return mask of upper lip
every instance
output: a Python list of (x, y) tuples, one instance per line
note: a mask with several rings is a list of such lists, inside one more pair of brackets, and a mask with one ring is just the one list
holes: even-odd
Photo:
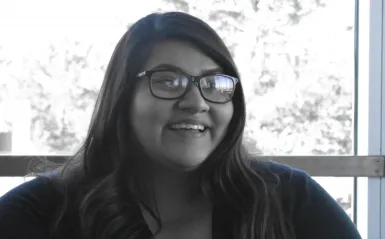
[(176, 120), (171, 122), (170, 124), (169, 122), (169, 125), (176, 124), (182, 124), (182, 123), (186, 124), (197, 125), (201, 125), (205, 127), (211, 128), (211, 127), (210, 123), (204, 120), (190, 119), (179, 119), (181, 120)]

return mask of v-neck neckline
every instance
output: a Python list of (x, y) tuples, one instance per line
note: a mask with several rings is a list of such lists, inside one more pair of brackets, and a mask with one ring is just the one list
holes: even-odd
[(212, 219), (212, 239), (232, 239), (232, 231), (231, 220), (232, 220), (229, 216), (228, 211), (225, 206), (220, 207), (218, 206), (213, 206)]
[[(212, 234), (211, 238), (214, 239), (232, 239), (232, 234), (231, 219), (227, 213), (226, 214), (227, 211), (225, 207), (223, 207), (213, 206), (212, 211), (212, 218), (211, 216), (212, 224)], [(140, 238), (151, 238), (153, 235), (146, 221), (145, 220), (143, 215), (139, 206), (137, 208), (140, 219), (144, 224), (144, 228), (141, 234)]]

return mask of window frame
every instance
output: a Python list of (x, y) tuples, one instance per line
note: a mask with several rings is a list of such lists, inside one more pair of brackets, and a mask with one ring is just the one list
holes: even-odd
[[(359, 60), (358, 69), (359, 79), (355, 87), (358, 88), (357, 107), (359, 114), (357, 114), (357, 130), (356, 135), (357, 155), (370, 155), (367, 156), (256, 156), (256, 159), (277, 161), (307, 171), (312, 176), (335, 177), (366, 177), (358, 179), (358, 195), (363, 195), (356, 199), (362, 202), (363, 208), (358, 207), (358, 226), (364, 228), (362, 238), (375, 239), (385, 239), (385, 156), (385, 110), (385, 35), (385, 4), (380, 0), (361, 1), (356, 0), (360, 18), (359, 27), (360, 34), (358, 43), (359, 49)], [(53, 162), (39, 169), (43, 171), (53, 167), (70, 156), (48, 155), (44, 156), (30, 155), (5, 155), (0, 155), (0, 177), (7, 176), (24, 176), (28, 173), (28, 169), (40, 158), (45, 158)], [(368, 36), (364, 32), (365, 24), (367, 24)], [(365, 21), (365, 10), (368, 17)], [(368, 38), (366, 43), (362, 38)], [(360, 220), (361, 214), (365, 216)]]
[[(367, 177), (374, 178), (385, 177), (385, 157), (381, 156), (265, 156), (255, 155), (253, 158), (260, 161), (273, 161), (288, 165), (306, 171), (309, 175), (317, 177)], [(56, 167), (61, 165), (72, 156), (68, 155), (0, 155), (0, 177), (21, 177), (26, 175), (26, 173), (33, 171), (37, 173), (45, 172), (51, 170)]]
[[(358, 91), (358, 135), (357, 140), (358, 154), (365, 155), (385, 155), (385, 95), (385, 56), (384, 52), (385, 40), (384, 36), (385, 30), (385, 4), (380, 0), (358, 1), (360, 17), (359, 27), (360, 31), (359, 42), (359, 79), (357, 87)], [(385, 203), (380, 203), (385, 201), (385, 177), (373, 177), (369, 178), (359, 179), (358, 186), (359, 195), (357, 199), (361, 201), (362, 208), (358, 208), (359, 220), (357, 225), (364, 239), (385, 239)]]

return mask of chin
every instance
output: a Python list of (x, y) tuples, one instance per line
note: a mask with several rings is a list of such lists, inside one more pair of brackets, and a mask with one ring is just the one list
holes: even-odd
[[(180, 157), (177, 158), (179, 159), (172, 160), (173, 162), (171, 163), (172, 167), (178, 170), (183, 171), (190, 171), (194, 170), (200, 166), (205, 160), (207, 158), (192, 158), (184, 157), (184, 158)], [(181, 162), (181, 158), (184, 160), (182, 161)]]

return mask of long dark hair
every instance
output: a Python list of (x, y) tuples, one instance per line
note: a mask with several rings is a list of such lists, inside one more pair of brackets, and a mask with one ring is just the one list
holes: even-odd
[[(153, 46), (160, 41), (168, 39), (186, 41), (193, 44), (219, 64), (224, 69), (225, 73), (239, 78), (239, 74), (228, 48), (217, 34), (208, 24), (188, 14), (176, 12), (170, 12), (162, 14), (151, 14), (141, 19), (131, 26), (118, 43), (109, 63), (92, 118), (88, 134), (80, 150), (64, 168), (57, 180), (65, 196), (63, 204), (55, 217), (51, 228), (52, 234), (58, 238), (73, 230), (68, 225), (72, 223), (78, 225), (80, 234), (86, 239), (134, 238), (146, 224), (133, 220), (138, 214), (138, 204), (140, 200), (140, 187), (135, 183), (140, 159), (146, 156), (135, 138), (128, 122), (129, 108), (136, 82), (136, 76), (144, 65)], [(228, 132), (220, 144), (200, 166), (196, 172), (201, 192), (209, 199), (214, 206), (226, 206), (226, 210), (231, 211), (233, 218), (232, 229), (233, 237), (241, 239), (285, 239), (292, 238), (291, 226), (284, 214), (279, 194), (274, 189), (279, 182), (279, 178), (269, 174), (261, 167), (252, 167), (247, 154), (242, 145), (242, 137), (246, 121), (245, 104), (242, 85), (238, 83), (233, 99), (234, 113), (228, 128)]]

